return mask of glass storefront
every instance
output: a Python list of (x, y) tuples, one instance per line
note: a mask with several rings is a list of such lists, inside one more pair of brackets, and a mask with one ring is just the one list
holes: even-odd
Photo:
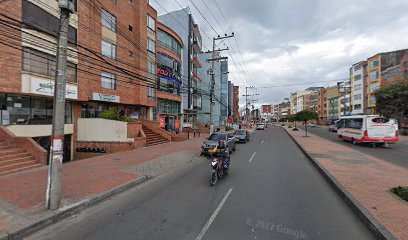
[[(34, 97), (12, 94), (0, 94), (0, 107), (1, 105), (0, 121), (1, 125), (7, 125), (22, 124), (26, 125), (29, 124), (33, 125), (38, 124), (52, 124), (53, 108), (53, 99)], [(72, 124), (72, 106), (71, 102), (66, 102), (65, 121), (66, 124)]]
[(173, 94), (180, 95), (181, 91), (180, 92), (182, 82), (181, 79), (181, 64), (177, 60), (166, 54), (158, 52), (157, 78), (158, 80), (157, 89), (160, 91), (168, 92)]
[(166, 100), (162, 99), (158, 99), (158, 101), (157, 108), (153, 108), (153, 112), (155, 120), (159, 120), (161, 118), (165, 120), (165, 128), (163, 128), (167, 131), (175, 131), (175, 124), (177, 119), (179, 119), (180, 109), (180, 102)]
[(123, 112), (124, 116), (127, 116), (136, 119), (147, 119), (147, 111), (146, 107), (138, 106), (132, 106), (102, 102), (84, 102), (86, 103), (82, 103), (81, 112), (81, 117), (84, 118), (99, 118), (101, 113), (104, 111), (108, 110), (110, 108), (117, 108), (118, 112)]

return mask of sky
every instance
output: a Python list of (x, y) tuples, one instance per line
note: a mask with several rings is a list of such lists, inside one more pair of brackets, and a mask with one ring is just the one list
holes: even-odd
[[(182, 8), (177, 3), (184, 7), (189, 6), (195, 20), (198, 24), (203, 36), (204, 50), (208, 50), (212, 43), (210, 39), (217, 35), (230, 34), (232, 29), (235, 35), (235, 39), (229, 39), (219, 44), (219, 48), (230, 47), (229, 51), (222, 54), (229, 57), (229, 78), (235, 85), (239, 85), (242, 95), (246, 86), (256, 86), (248, 91), (251, 95), (258, 93), (256, 107), (265, 104), (276, 104), (280, 102), (292, 92), (305, 89), (310, 86), (321, 86), (325, 87), (336, 84), (337, 80), (347, 79), (349, 73), (349, 69), (353, 64), (366, 59), (378, 53), (408, 48), (408, 0), (251, 0), (150, 0), (150, 4), (157, 10), (159, 15)], [(215, 3), (219, 6), (225, 19), (222, 16)], [(241, 95), (240, 105), (245, 102)], [(200, 15), (199, 10), (205, 18)], [(196, 5), (198, 11), (192, 3)]]

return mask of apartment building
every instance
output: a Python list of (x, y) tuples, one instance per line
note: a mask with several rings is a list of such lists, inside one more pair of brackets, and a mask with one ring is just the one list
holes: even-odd
[(227, 121), (228, 113), (228, 67), (228, 61), (221, 61), (220, 70), (220, 94), (221, 92), (220, 99), (220, 118), (219, 120), (221, 126), (226, 125)]
[(333, 86), (331, 86), (327, 88), (326, 88), (327, 108), (327, 120), (330, 122), (334, 120), (336, 120), (340, 118), (340, 106), (339, 99), (340, 95), (339, 93), (339, 89), (337, 85)]
[(234, 84), (230, 81), (228, 81), (228, 117), (232, 119), (234, 119), (234, 115), (233, 111), (234, 107), (233, 94)]
[(188, 123), (193, 123), (197, 122), (199, 112), (202, 111), (203, 104), (202, 103), (202, 94), (198, 87), (200, 84), (201, 78), (198, 74), (198, 70), (203, 66), (198, 55), (202, 52), (202, 39), (198, 24), (194, 20), (189, 8), (189, 7), (175, 11), (159, 16), (159, 21), (173, 30), (181, 39), (185, 46), (182, 56), (183, 61), (182, 66), (183, 92), (182, 94), (183, 102), (183, 122)]
[(351, 115), (365, 114), (366, 104), (367, 106), (365, 95), (366, 97), (367, 79), (367, 61), (362, 61), (353, 65), (350, 69), (350, 80), (351, 86), (350, 84), (351, 92), (350, 90), (351, 103), (352, 107), (351, 108)]
[[(402, 60), (406, 59), (406, 54), (408, 53), (408, 49), (402, 49), (404, 50), (393, 51), (391, 52), (379, 53), (367, 59), (367, 75), (368, 73), (367, 82), (367, 114), (372, 114), (376, 113), (376, 100), (374, 94), (374, 92), (382, 86), (390, 82), (394, 76), (399, 75), (404, 75), (404, 73), (401, 73), (401, 59)], [(383, 76), (386, 80), (383, 82)]]
[(317, 112), (319, 116), (319, 124), (326, 124), (327, 122), (328, 109), (327, 100), (327, 90), (326, 88), (322, 88), (317, 92), (318, 98), (318, 103)]

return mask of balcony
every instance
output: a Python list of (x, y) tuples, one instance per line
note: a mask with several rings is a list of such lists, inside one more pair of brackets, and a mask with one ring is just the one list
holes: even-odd
[(196, 73), (194, 73), (193, 76), (193, 78), (195, 78), (201, 81), (202, 81), (201, 77)]
[(194, 66), (194, 67), (199, 68), (203, 67), (202, 66), (202, 65), (198, 57), (193, 57), (192, 61)]
[(192, 46), (195, 53), (199, 54), (202, 53), (201, 47), (201, 43), (198, 39), (194, 39), (193, 42)]

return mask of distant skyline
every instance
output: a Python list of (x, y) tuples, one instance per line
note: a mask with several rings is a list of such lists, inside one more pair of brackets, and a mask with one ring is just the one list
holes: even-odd
[[(230, 77), (234, 84), (240, 86), (240, 104), (244, 103), (243, 93), (244, 87), (252, 85), (259, 87), (290, 85), (282, 87), (258, 88), (259, 100), (257, 106), (279, 103), (292, 92), (312, 86), (321, 86), (325, 87), (336, 84), (333, 80), (344, 79), (348, 78), (348, 69), (354, 64), (380, 52), (384, 52), (408, 48), (408, 29), (406, 25), (408, 21), (408, 0), (392, 0), (388, 1), (378, 0), (264, 0), (251, 1), (235, 0), (215, 0), (222, 10), (236, 36), (241, 51), (244, 64), (240, 64), (242, 60), (234, 40), (225, 41), (225, 46), (232, 45), (235, 51), (222, 52), (229, 57)], [(178, 2), (184, 7), (189, 6), (197, 23), (202, 31), (204, 50), (207, 50), (212, 43), (208, 37), (212, 38), (216, 34), (202, 17), (189, 0), (157, 0), (168, 12), (180, 9)], [(213, 13), (211, 14), (201, 0), (192, 0), (201, 12), (219, 34), (230, 33), (224, 19), (220, 14), (213, 0), (203, 0)], [(151, 5), (155, 7), (159, 15), (166, 13), (154, 0), (150, 0)], [(309, 82), (320, 82), (308, 85), (294, 85)], [(222, 29), (214, 19), (213, 14), (221, 25)], [(246, 75), (241, 69), (245, 69)]]

